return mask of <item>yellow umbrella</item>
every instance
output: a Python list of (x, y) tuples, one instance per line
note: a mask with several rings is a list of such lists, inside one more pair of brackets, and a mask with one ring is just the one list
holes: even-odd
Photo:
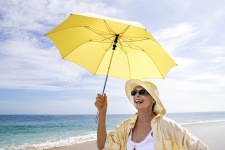
[(154, 38), (140, 23), (136, 22), (126, 21), (93, 14), (81, 13), (83, 14), (72, 14), (64, 21), (47, 34), (45, 35), (52, 40), (58, 49), (63, 59), (65, 59), (77, 64), (88, 70), (95, 75), (106, 75), (105, 84), (103, 90), (104, 91), (108, 76), (110, 76), (127, 80), (128, 79), (158, 78), (164, 78), (171, 68), (177, 64), (174, 61)]

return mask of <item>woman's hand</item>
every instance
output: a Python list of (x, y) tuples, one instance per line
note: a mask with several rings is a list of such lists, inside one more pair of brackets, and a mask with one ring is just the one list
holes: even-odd
[(94, 103), (99, 112), (99, 113), (103, 113), (106, 114), (107, 110), (107, 96), (104, 92), (104, 95), (102, 95), (99, 93), (98, 92), (96, 99), (95, 103)]

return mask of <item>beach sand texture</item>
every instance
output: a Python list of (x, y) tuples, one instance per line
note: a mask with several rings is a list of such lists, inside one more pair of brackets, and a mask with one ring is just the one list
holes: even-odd
[[(209, 146), (210, 150), (225, 150), (225, 121), (221, 121), (217, 122), (211, 122), (203, 123), (191, 124), (187, 124), (181, 125), (188, 129), (188, 131), (197, 137), (203, 142), (207, 145)], [(89, 141), (91, 142), (87, 142), (79, 144), (78, 144), (71, 146), (56, 148), (50, 149), (53, 150), (97, 150), (96, 141)]]
[(200, 139), (203, 142), (207, 145), (209, 146), (210, 150), (225, 150), (225, 121), (219, 122), (201, 123), (196, 124), (184, 125), (182, 125), (190, 131), (188, 132), (190, 132)]

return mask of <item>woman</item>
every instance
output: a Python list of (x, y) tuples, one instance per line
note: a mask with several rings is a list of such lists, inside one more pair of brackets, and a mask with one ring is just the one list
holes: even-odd
[(152, 83), (147, 81), (142, 81), (133, 79), (126, 82), (125, 89), (127, 97), (137, 110), (138, 111), (133, 118), (125, 120), (122, 124), (118, 126), (116, 130), (107, 134), (106, 129), (107, 96), (99, 94), (97, 95), (95, 105), (99, 112), (99, 119), (97, 133), (97, 141), (98, 149), (117, 150), (166, 150), (181, 150), (185, 149), (190, 150), (206, 150), (209, 148), (202, 143), (199, 139), (188, 133), (188, 131), (173, 121), (167, 118), (163, 117), (165, 115), (166, 111), (158, 96), (159, 94), (156, 86)]

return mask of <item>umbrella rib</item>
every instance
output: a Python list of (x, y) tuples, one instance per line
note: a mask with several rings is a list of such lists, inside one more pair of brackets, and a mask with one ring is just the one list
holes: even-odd
[[(96, 40), (97, 41), (104, 42), (102, 41), (111, 40), (109, 41), (113, 42), (112, 38), (115, 36), (112, 34), (105, 33), (101, 31), (99, 31), (89, 27), (86, 27), (87, 29), (103, 37), (104, 38), (100, 40)], [(103, 35), (112, 35), (109, 37), (107, 37)], [(94, 41), (95, 41), (95, 40), (91, 40)], [(107, 42), (106, 41), (106, 43), (107, 43)]]
[[(120, 39), (120, 43), (122, 43), (119, 45), (124, 45), (125, 47), (134, 48), (132, 49), (142, 50), (142, 49), (131, 43), (134, 42), (138, 41), (151, 40), (149, 38), (145, 38), (137, 40), (133, 40), (129, 38), (125, 37), (124, 37)], [(123, 42), (127, 44), (126, 45), (122, 44)], [(137, 48), (132, 47), (134, 46), (137, 47)], [(133, 46), (131, 46), (132, 44)], [(129, 40), (126, 40), (127, 39)]]
[[(111, 37), (105, 37), (104, 34), (106, 33), (101, 34), (97, 32), (95, 32), (97, 31), (89, 27), (85, 26), (85, 28), (103, 37), (103, 38), (101, 41), (100, 39), (101, 42), (107, 40), (111, 40), (110, 44), (111, 43), (112, 44), (108, 47), (110, 48), (112, 45), (113, 41), (110, 39), (115, 36), (112, 35)], [(64, 58), (68, 56), (73, 50), (79, 47), (88, 42), (94, 41), (98, 41), (100, 40), (98, 40), (91, 40), (87, 41), (83, 43), (82, 43), (76, 47), (63, 57)]]
[[(142, 49), (141, 49), (145, 54), (146, 52), (147, 55), (154, 63), (161, 75), (162, 78), (163, 76), (160, 69), (159, 68), (156, 64), (155, 62), (150, 55), (147, 54), (146, 51)], [(133, 45), (137, 47), (137, 46), (133, 44)]]
[(131, 49), (142, 51), (142, 49), (140, 49), (130, 46), (128, 42), (127, 45), (129, 46), (127, 46), (123, 44), (122, 43), (119, 39), (119, 43), (118, 41), (119, 45), (118, 47), (120, 47), (123, 52), (126, 53), (127, 53), (124, 47), (133, 48)]
[(130, 27), (130, 25), (129, 25), (125, 28), (124, 29), (121, 33), (121, 37)]
[(102, 32), (104, 31), (97, 30), (93, 28), (86, 26), (84, 27), (95, 33), (99, 35), (105, 37), (102, 35), (106, 34), (104, 35), (113, 35), (111, 34)]
[[(109, 25), (105, 19), (104, 22), (109, 32), (109, 33), (112, 33), (116, 35), (116, 34)], [(123, 29), (123, 31), (121, 33), (119, 33), (119, 35), (122, 37), (123, 34), (130, 28), (130, 25), (128, 25), (126, 28)], [(117, 33), (118, 34), (118, 33)]]
[[(162, 78), (163, 78), (163, 76), (161, 71), (154, 61), (151, 57), (151, 56), (147, 54), (148, 57), (153, 61), (159, 72)], [(127, 55), (128, 64), (130, 67), (129, 58), (126, 51), (124, 50), (123, 50), (126, 55)], [(129, 66), (129, 74), (131, 80), (131, 70)], [(147, 53), (143, 50), (141, 50), (145, 53)], [(123, 49), (122, 46), (121, 49)]]
[(130, 63), (129, 59), (128, 54), (125, 50), (123, 46), (121, 44), (121, 47), (122, 51), (126, 54), (128, 66), (129, 72), (129, 77), (131, 80), (131, 72)]
[(160, 73), (161, 77), (164, 79), (164, 78), (161, 71), (154, 61), (148, 54), (148, 58), (149, 56), (150, 58), (154, 63)]
[[(137, 50), (142, 50), (140, 51), (144, 50), (139, 47), (137, 47), (137, 46), (130, 43), (130, 44), (127, 42), (122, 39), (124, 38), (121, 38), (119, 42), (120, 43), (120, 47), (127, 47)], [(122, 44), (121, 40), (125, 42), (127, 45)], [(131, 46), (132, 45), (134, 46)]]
[[(148, 38), (144, 39), (136, 40), (132, 40), (128, 41), (124, 40), (124, 38), (121, 39), (129, 46), (124, 45), (124, 46), (129, 47), (134, 49), (141, 50), (143, 51), (144, 50), (140, 47), (134, 44), (133, 42), (139, 41), (152, 40)], [(158, 44), (158, 43), (157, 42), (157, 44)], [(121, 45), (122, 45), (122, 44), (121, 43)], [(137, 48), (134, 48), (135, 47)]]
[(107, 28), (110, 34), (111, 33), (112, 35), (112, 33), (115, 34), (116, 34), (109, 25), (108, 25), (106, 20), (103, 20), (105, 24), (105, 25)]
[[(122, 39), (124, 38), (121, 38), (120, 41), (121, 48), (123, 46), (131, 48), (133, 47), (127, 42)], [(125, 41), (123, 42), (125, 43), (129, 46), (123, 45), (121, 41)]]
[[(145, 40), (151, 40), (150, 38), (145, 38), (145, 37), (123, 37), (123, 39), (126, 39), (126, 40), (124, 40), (125, 42), (136, 42), (136, 41), (145, 41)], [(135, 39), (135, 40), (134, 40)], [(127, 40), (127, 41), (126, 41)]]
[(94, 75), (96, 75), (101, 63), (103, 60), (105, 54), (107, 50), (106, 50), (104, 54), (102, 56), (101, 60), (99, 62), (98, 67), (97, 67), (95, 72)]
[[(105, 19), (104, 22), (110, 34), (111, 33), (112, 33), (116, 35), (116, 34), (109, 25)], [(127, 26), (127, 27), (123, 29), (123, 31), (119, 34), (122, 38), (122, 36), (130, 27), (130, 25)]]
[[(113, 41), (114, 40), (110, 39), (114, 37), (114, 35), (102, 32), (103, 31), (96, 30), (91, 28), (87, 26), (77, 26), (73, 27), (70, 27), (58, 30), (50, 33), (46, 34), (46, 36), (54, 33), (59, 32), (63, 30), (65, 30), (73, 28), (85, 28), (103, 37), (103, 40), (101, 41), (107, 40), (111, 40), (113, 43)], [(113, 35), (111, 37), (107, 37), (103, 35)]]
[[(127, 58), (129, 58), (125, 49), (123, 48), (126, 47), (130, 47), (130, 48), (142, 51), (145, 53), (146, 53), (143, 49), (137, 46), (132, 43), (130, 43), (130, 44), (125, 41), (123, 42), (125, 42), (129, 45), (129, 46), (128, 46), (121, 44), (120, 45), (121, 48), (127, 56)], [(157, 65), (156, 66), (161, 75), (161, 77), (163, 77), (162, 73)], [(153, 59), (152, 59), (150, 55), (147, 54), (147, 55), (154, 63), (155, 64), (156, 64)], [(130, 68), (129, 66), (129, 75), (131, 80), (131, 75), (130, 70), (131, 72)], [(128, 65), (129, 63), (129, 59), (127, 59), (128, 61)], [(130, 46), (133, 45), (134, 47)], [(120, 41), (119, 41), (120, 43), (122, 42)], [(135, 46), (137, 48), (134, 48)]]
[(51, 34), (65, 30), (72, 28), (81, 28), (82, 27), (82, 28), (86, 26), (73, 26), (74, 27), (69, 27), (57, 30), (53, 32), (47, 33), (46, 36)]
[(87, 42), (82, 43), (76, 47), (74, 48), (70, 51), (68, 52), (70, 53), (66, 54), (63, 58), (62, 56), (63, 59), (67, 57), (72, 51), (73, 53), (73, 49), (74, 50), (88, 42), (91, 42), (91, 40), (89, 41), (85, 41)]

